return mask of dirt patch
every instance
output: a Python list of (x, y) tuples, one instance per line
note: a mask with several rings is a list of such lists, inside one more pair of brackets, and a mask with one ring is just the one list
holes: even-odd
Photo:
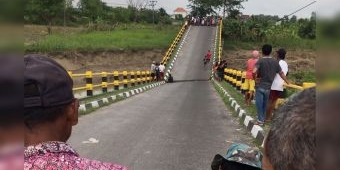
[(45, 55), (48, 55), (59, 63), (63, 66), (68, 70), (74, 73), (83, 73), (86, 71), (100, 72), (104, 71), (109, 72), (116, 71), (123, 71), (150, 70), (149, 66), (151, 65), (152, 61), (161, 61), (166, 50), (148, 50), (128, 51), (124, 50), (122, 51), (105, 51), (83, 52), (76, 51), (70, 52), (50, 53)]
[[(316, 51), (310, 50), (287, 50), (287, 53), (286, 60), (289, 66), (290, 72), (307, 71), (315, 71), (316, 69), (316, 65), (315, 63), (317, 54)], [(246, 61), (251, 57), (250, 55), (250, 51), (248, 50), (239, 50), (235, 51), (224, 51), (223, 58), (224, 59), (228, 61), (228, 64), (230, 68), (239, 69), (239, 70), (243, 70), (245, 69)]]

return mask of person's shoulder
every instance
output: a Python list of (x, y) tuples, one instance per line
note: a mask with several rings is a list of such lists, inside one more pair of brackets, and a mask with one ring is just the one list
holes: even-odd
[(124, 166), (116, 164), (111, 163), (101, 162), (96, 160), (92, 160), (85, 158), (79, 158), (78, 163), (82, 165), (80, 166), (84, 165), (90, 169), (94, 169), (107, 170), (128, 170), (128, 168)]

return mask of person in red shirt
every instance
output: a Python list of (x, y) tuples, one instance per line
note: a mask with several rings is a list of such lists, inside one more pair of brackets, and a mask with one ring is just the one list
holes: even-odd
[(255, 65), (259, 58), (260, 53), (258, 53), (260, 52), (255, 50), (251, 52), (252, 58), (247, 61), (246, 68), (246, 77), (243, 89), (246, 90), (245, 95), (245, 101), (247, 105), (250, 105), (252, 100), (255, 89), (255, 80), (253, 77), (253, 70), (255, 67)]
[(208, 50), (208, 52), (205, 56), (204, 61), (204, 65), (205, 67), (207, 63), (209, 63), (212, 57), (212, 54), (210, 50)]

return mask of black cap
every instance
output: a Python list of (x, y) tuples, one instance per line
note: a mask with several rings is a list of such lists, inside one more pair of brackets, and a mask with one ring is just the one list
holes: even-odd
[(286, 53), (287, 53), (285, 49), (282, 48), (278, 50), (277, 53), (280, 57), (285, 57)]
[(70, 103), (74, 98), (72, 89), (73, 87), (73, 82), (67, 71), (59, 64), (55, 61), (48, 57), (40, 55), (28, 55), (24, 57), (24, 65), (25, 63), (24, 72), (24, 108), (41, 107), (52, 107), (64, 105)]

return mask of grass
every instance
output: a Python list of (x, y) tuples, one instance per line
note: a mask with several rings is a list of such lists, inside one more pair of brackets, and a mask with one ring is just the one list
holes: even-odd
[(149, 49), (159, 48), (163, 49), (168, 47), (176, 36), (181, 26), (167, 26), (160, 28), (146, 27), (142, 27), (122, 28), (111, 31), (78, 32), (64, 35), (60, 33), (50, 35), (43, 37), (35, 43), (29, 45), (25, 45), (25, 50), (31, 52), (56, 52), (60, 51), (81, 50), (79, 51), (88, 50), (117, 50), (126, 49), (130, 50)]
[[(214, 83), (213, 84), (216, 90), (219, 94), (221, 97), (223, 101), (226, 105), (227, 108), (232, 112), (234, 117), (238, 117), (237, 113), (234, 110), (230, 105), (232, 103), (227, 99), (229, 98), (225, 97), (222, 91), (217, 85), (218, 84)], [(236, 93), (238, 92), (234, 90), (233, 87), (232, 87), (228, 84), (224, 82), (221, 83), (221, 84), (224, 89), (227, 90), (230, 95), (232, 95), (235, 100), (237, 99), (235, 97), (239, 97), (238, 98), (240, 97), (236, 95), (236, 96), (234, 97), (235, 96), (231, 94), (228, 89), (226, 89), (225, 85), (229, 85), (231, 89), (229, 89), (233, 92), (237, 92)], [(263, 144), (262, 143), (258, 141), (254, 138), (253, 137), (252, 144), (258, 147), (259, 147)], [(242, 126), (243, 122), (242, 119), (239, 119), (239, 124), (241, 124)], [(264, 128), (266, 132), (268, 131), (269, 127), (265, 126), (266, 127), (262, 127)], [(244, 108), (241, 104), (243, 103), (238, 102), (238, 99), (237, 101), (243, 109)], [(249, 113), (248, 111), (247, 113)], [(249, 133), (248, 131), (247, 133)]]

